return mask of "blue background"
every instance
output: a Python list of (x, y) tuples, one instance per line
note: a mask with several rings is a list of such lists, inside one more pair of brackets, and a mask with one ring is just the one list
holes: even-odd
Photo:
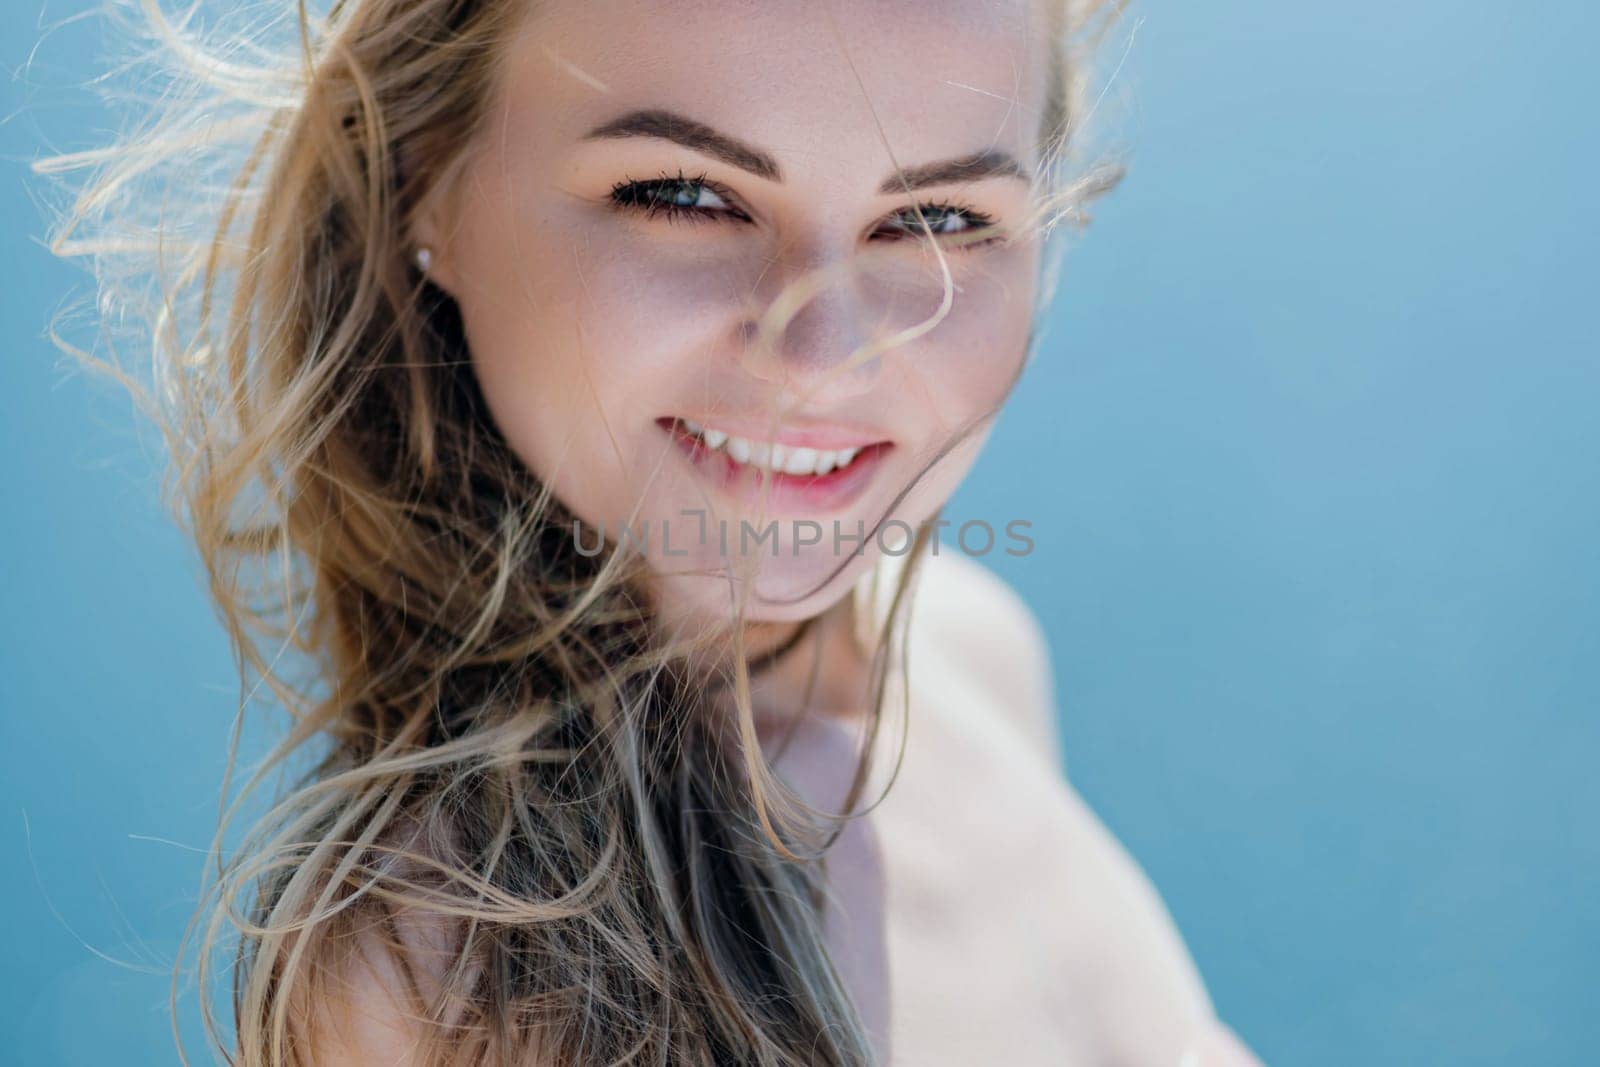
[[(1107, 113), (1122, 122), (1132, 170), (1070, 254), (1049, 337), (949, 516), (1022, 516), (1034, 522), (1035, 553), (991, 561), (1032, 603), (1051, 636), (1069, 774), (1161, 888), (1225, 1016), (1272, 1065), (1594, 1064), (1600, 1041), (1599, 831), (1600, 669), (1600, 352), (1594, 318), (1599, 17), (1593, 4), (1256, 5), (1138, 4), (1107, 50), (1133, 45)], [(0, 140), (0, 342), (4, 350), (0, 535), (0, 892), (8, 927), (0, 987), (1, 1056), (17, 1063), (170, 1063), (165, 970), (189, 912), (212, 820), (235, 690), (231, 660), (182, 540), (155, 503), (157, 448), (115, 389), (62, 363), (42, 335), (48, 314), (87, 279), (47, 253), (27, 159), (100, 142), (104, 117), (74, 85), (99, 72), (97, 27), (79, 22), (52, 31), (31, 67), (5, 82)], [(0, 58), (17, 74), (44, 30), (75, 8), (10, 0)]]

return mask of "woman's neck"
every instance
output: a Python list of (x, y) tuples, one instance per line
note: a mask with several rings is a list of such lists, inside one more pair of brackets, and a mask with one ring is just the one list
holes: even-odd
[(835, 718), (847, 718), (862, 714), (866, 708), (870, 655), (856, 636), (853, 598), (847, 596), (812, 618), (799, 623), (756, 623), (746, 630), (746, 661), (749, 665), (752, 708), (759, 719), (784, 721), (804, 711)]

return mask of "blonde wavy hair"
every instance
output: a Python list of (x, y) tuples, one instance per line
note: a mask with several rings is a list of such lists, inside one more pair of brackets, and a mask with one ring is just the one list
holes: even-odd
[[(43, 175), (84, 171), (50, 239), (56, 255), (90, 257), (103, 336), (128, 332), (151, 350), (148, 374), (55, 337), (58, 346), (119, 378), (162, 432), (169, 455), (168, 501), (194, 541), (238, 661), (241, 691), (214, 849), (202, 900), (174, 970), (173, 1001), (191, 947), (208, 1040), (232, 1064), (307, 1063), (314, 1006), (337, 1000), (355, 962), (377, 943), (426, 1027), (416, 1062), (450, 1063), (863, 1064), (873, 1059), (867, 1035), (827, 952), (821, 927), (822, 857), (862, 793), (892, 661), (904, 669), (903, 623), (916, 566), (903, 567), (874, 643), (867, 739), (843, 815), (825, 818), (790, 801), (751, 741), (749, 671), (742, 649), (710, 681), (652, 620), (640, 556), (611, 544), (595, 557), (575, 552), (572, 518), (497, 434), (472, 374), (457, 306), (414, 267), (405, 241), (416, 205), (462, 163), (500, 71), (504, 43), (528, 6), (508, 0), (336, 0), (322, 17), (287, 3), (250, 25), (204, 31), (141, 0), (139, 25), (162, 83), (159, 103), (109, 147), (37, 161)], [(1036, 227), (1052, 239), (1118, 172), (1081, 151), (1090, 101), (1087, 59), (1121, 4), (1051, 0), (1052, 85), (1041, 123)], [(237, 790), (238, 725), (262, 689), (290, 715), (288, 734)], [(276, 777), (290, 777), (234, 848), (223, 850), (232, 824)], [(219, 954), (232, 965), (231, 1042), (209, 997)], [(419, 929), (444, 963), (429, 977), (415, 968)], [(736, 695), (737, 726), (706, 710), (718, 691)], [(1046, 255), (1040, 307), (1053, 292), (1058, 254)]]

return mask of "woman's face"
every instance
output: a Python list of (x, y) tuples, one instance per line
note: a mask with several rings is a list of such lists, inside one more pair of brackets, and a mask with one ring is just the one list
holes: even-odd
[[(650, 558), (663, 611), (679, 617), (728, 617), (731, 573), (748, 579), (747, 618), (780, 622), (813, 615), (843, 595), (865, 566), (944, 503), (972, 462), (1027, 350), (1038, 268), (1038, 242), (1024, 233), (1048, 63), (1032, 4), (1007, 0), (855, 0), (828, 4), (701, 0), (567, 0), (537, 4), (511, 49), (486, 128), (457, 180), (420, 219), (414, 237), (434, 252), (430, 276), (459, 302), (476, 373), (496, 423), (515, 451), (576, 515), (614, 540), (626, 525)], [(924, 235), (914, 210), (920, 203), (935, 237)]]

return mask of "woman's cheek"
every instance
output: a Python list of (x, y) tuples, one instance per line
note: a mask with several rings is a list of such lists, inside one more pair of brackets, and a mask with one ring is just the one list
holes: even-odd
[(1006, 284), (1005, 278), (977, 276), (961, 281), (962, 288), (945, 317), (909, 355), (907, 373), (930, 399), (934, 421), (945, 430), (957, 429), (999, 407), (1005, 400), (1025, 358), (1030, 325), (1031, 289)]
[(718, 350), (720, 324), (729, 322), (727, 307), (708, 297), (704, 275), (631, 243), (592, 241), (524, 267), (514, 287), (502, 294), (501, 311), (515, 302), (528, 311), (511, 316), (490, 314), (501, 324), (492, 343), (473, 344), (491, 410), (517, 455), (583, 520), (610, 529), (632, 514), (643, 486), (637, 484), (640, 472), (656, 469), (665, 440), (654, 425), (657, 417), (704, 402), (707, 362)]
[(952, 387), (982, 411), (1003, 402), (1024, 361), (1029, 330), (1028, 307), (1014, 307), (1007, 299), (982, 300), (981, 293), (954, 324), (952, 367), (949, 377)]
[(573, 273), (584, 281), (565, 306), (579, 317), (590, 361), (596, 370), (616, 376), (621, 384), (636, 393), (646, 382), (657, 382), (673, 390), (666, 396), (682, 396), (695, 380), (685, 376), (705, 372), (719, 356), (725, 356), (734, 337), (743, 268), (729, 257), (690, 256), (634, 239), (591, 248), (580, 269)]

